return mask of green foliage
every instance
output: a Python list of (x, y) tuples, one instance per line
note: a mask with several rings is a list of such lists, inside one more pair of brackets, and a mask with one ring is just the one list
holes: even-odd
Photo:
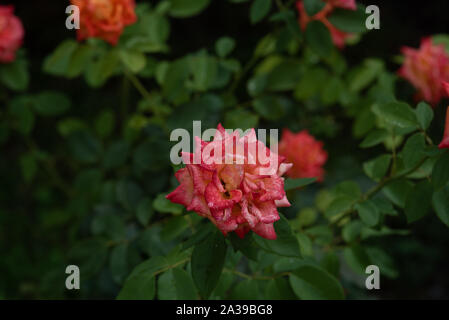
[[(422, 101), (415, 106), (414, 98), (401, 86), (390, 64), (376, 57), (362, 56), (351, 60), (346, 50), (335, 48), (329, 29), (321, 21), (313, 20), (302, 31), (294, 1), (250, 0), (165, 0), (137, 4), (137, 23), (126, 27), (115, 47), (98, 38), (80, 42), (68, 38), (46, 50), (46, 59), (32, 57), (21, 48), (14, 62), (0, 64), (0, 132), (2, 189), (0, 193), (0, 270), (5, 280), (0, 283), (0, 298), (29, 298), (206, 299), (326, 299), (367, 298), (368, 294), (360, 293), (367, 265), (378, 264), (384, 277), (397, 280), (410, 264), (403, 256), (424, 252), (417, 239), (423, 234), (437, 253), (446, 239), (439, 229), (449, 226), (449, 152), (437, 148), (443, 125), (441, 110)], [(284, 186), (291, 208), (278, 208), (280, 219), (274, 223), (277, 239), (269, 241), (250, 230), (242, 239), (234, 231), (224, 236), (213, 222), (165, 198), (179, 183), (173, 174), (184, 166), (170, 163), (171, 131), (180, 128), (192, 132), (192, 121), (201, 121), (203, 131), (221, 124), (227, 129), (250, 128), (305, 130), (322, 142), (328, 154), (324, 177), (285, 178)], [(335, 9), (328, 21), (338, 29), (352, 34), (346, 45), (362, 41), (360, 35), (366, 32), (364, 6), (354, 10)], [(210, 18), (209, 13), (217, 8), (232, 13), (233, 23), (243, 26), (237, 34), (225, 29), (194, 27)], [(64, 292), (62, 271), (69, 263), (80, 266), (83, 292)], [(326, 3), (320, 0), (304, 0), (305, 10), (310, 17), (321, 11)], [(428, 257), (439, 256), (432, 250), (419, 267), (441, 263)], [(436, 35), (433, 40), (449, 48), (448, 35)], [(303, 161), (317, 157), (297, 147)]]
[(212, 235), (195, 246), (192, 255), (192, 276), (196, 286), (202, 298), (208, 298), (211, 293), (216, 286), (220, 276), (225, 260), (227, 247), (223, 237), (219, 231), (214, 231)]

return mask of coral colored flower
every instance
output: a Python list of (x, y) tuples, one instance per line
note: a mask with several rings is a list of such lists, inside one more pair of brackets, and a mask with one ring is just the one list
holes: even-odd
[[(183, 205), (190, 211), (194, 211), (212, 221), (221, 231), (225, 235), (230, 232), (235, 231), (239, 237), (243, 238), (246, 233), (251, 230), (263, 237), (269, 239), (277, 239), (273, 223), (279, 219), (277, 207), (290, 206), (284, 190), (284, 180), (281, 176), (290, 168), (291, 164), (283, 163), (284, 159), (273, 152), (257, 139), (254, 129), (246, 136), (240, 137), (237, 130), (232, 135), (226, 132), (220, 124), (212, 142), (206, 142), (196, 137), (196, 149), (194, 154), (182, 152), (182, 157), (186, 167), (177, 171), (175, 175), (180, 185), (166, 197), (171, 201)], [(259, 161), (260, 154), (264, 154), (269, 161)], [(195, 157), (199, 160), (198, 164), (194, 164)], [(210, 161), (209, 153), (215, 160)], [(224, 151), (218, 153), (216, 147)], [(225, 147), (230, 144), (232, 148)]]
[[(447, 148), (449, 149), (449, 108), (448, 106), (446, 113), (445, 131), (444, 132), (443, 139), (439, 145), (439, 147), (440, 149)], [(443, 86), (447, 94), (449, 95), (449, 83), (447, 82), (443, 82)]]
[(322, 181), (324, 176), (324, 171), (323, 166), (326, 162), (328, 157), (327, 153), (323, 148), (323, 142), (318, 141), (305, 130), (295, 134), (288, 129), (284, 129), (279, 146), (279, 154), (285, 157), (287, 162), (293, 163), (293, 167), (288, 171), (287, 176), (294, 178), (307, 178), (316, 177), (318, 181)]
[(350, 10), (355, 10), (357, 9), (355, 0), (322, 0), (326, 2), (326, 3), (323, 9), (310, 18), (307, 13), (305, 9), (303, 1), (297, 1), (296, 5), (299, 13), (299, 22), (302, 30), (305, 30), (307, 25), (310, 21), (317, 20), (322, 22), (329, 30), (331, 34), (334, 44), (340, 49), (344, 47), (346, 39), (352, 35), (350, 34), (339, 30), (330, 23), (328, 19), (329, 16), (335, 8), (340, 8)]
[(137, 17), (135, 13), (135, 4), (134, 0), (71, 0), (71, 4), (78, 6), (80, 10), (80, 28), (77, 32), (77, 37), (79, 41), (89, 38), (100, 38), (108, 42), (112, 45), (116, 45), (122, 33), (125, 26), (135, 23), (137, 21)]
[(404, 47), (401, 50), (405, 58), (403, 65), (398, 72), (399, 75), (413, 84), (417, 91), (416, 99), (421, 100), (423, 99), (435, 106), (445, 94), (442, 81), (449, 81), (449, 57), (443, 45), (434, 45), (431, 38), (426, 38), (421, 41), (421, 45), (419, 49)]
[(24, 29), (22, 24), (20, 20), (13, 14), (14, 10), (14, 6), (0, 6), (0, 62), (5, 63), (11, 62), (15, 60), (16, 52), (22, 44), (23, 39), (24, 35)]

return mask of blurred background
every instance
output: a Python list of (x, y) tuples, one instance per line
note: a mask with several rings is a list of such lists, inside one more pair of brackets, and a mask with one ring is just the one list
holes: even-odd
[[(27, 143), (13, 136), (0, 146), (0, 299), (80, 298), (76, 293), (67, 292), (64, 288), (66, 253), (83, 233), (83, 224), (89, 223), (76, 216), (64, 214), (61, 210), (67, 205), (65, 197), (59, 192), (52, 192), (47, 185), (32, 185), (21, 182), (21, 167), (17, 161), (18, 155), (28, 148)], [(396, 260), (397, 279), (381, 278), (381, 290), (372, 293), (359, 288), (352, 288), (349, 298), (412, 299), (449, 299), (449, 231), (434, 215), (429, 215), (418, 223), (411, 225), (411, 234), (406, 236), (391, 236), (380, 240), (372, 239), (373, 244), (381, 246)], [(15, 14), (22, 19), (26, 32), (24, 44), (31, 74), (30, 92), (48, 89), (63, 91), (72, 99), (72, 115), (85, 119), (93, 119), (98, 116), (97, 108), (115, 107), (117, 97), (113, 94), (120, 89), (123, 81), (119, 78), (113, 78), (100, 90), (91, 90), (82, 78), (67, 80), (42, 73), (42, 62), (59, 43), (68, 38), (75, 38), (75, 32), (67, 30), (64, 26), (66, 17), (65, 11), (68, 1), (41, 0), (37, 1), (1, 1), (15, 5)], [(435, 34), (449, 32), (449, 2), (445, 0), (423, 1), (406, 0), (398, 1), (363, 0), (359, 3), (379, 5), (381, 12), (381, 30), (367, 33), (358, 44), (345, 48), (344, 54), (350, 64), (357, 64), (367, 57), (376, 57), (384, 60), (389, 71), (395, 72), (399, 67), (393, 56), (399, 55), (401, 46), (419, 47), (420, 38)], [(202, 48), (212, 49), (217, 38), (226, 35), (236, 38), (237, 48), (235, 58), (243, 62), (249, 59), (255, 46), (262, 35), (272, 29), (268, 23), (250, 25), (248, 18), (249, 4), (241, 4), (236, 11), (235, 5), (223, 0), (214, 0), (207, 10), (192, 19), (171, 19), (170, 52), (164, 55), (164, 59), (173, 59)], [(347, 139), (351, 126), (350, 119), (342, 117), (331, 135), (320, 134), (330, 155), (325, 185), (329, 186), (348, 178), (355, 179), (362, 184), (366, 183), (360, 163), (374, 154), (373, 149), (361, 154), (352, 140)], [(60, 154), (62, 142), (60, 137), (54, 133), (57, 122), (48, 118), (33, 134), (41, 149)], [(99, 274), (88, 295), (81, 298), (115, 298), (118, 287), (110, 282), (108, 274)], [(58, 160), (64, 184), (72, 184), (71, 163), (64, 158)], [(407, 83), (399, 82), (398, 95), (408, 96), (414, 91)], [(393, 227), (400, 229), (406, 225), (405, 219), (394, 219)], [(140, 97), (133, 90), (129, 98), (130, 105), (135, 105)], [(308, 204), (307, 192), (297, 201)], [(435, 131), (434, 134), (437, 140), (442, 131)], [(309, 192), (311, 198), (316, 191), (312, 187)], [(154, 83), (150, 81), (145, 84), (151, 87)]]

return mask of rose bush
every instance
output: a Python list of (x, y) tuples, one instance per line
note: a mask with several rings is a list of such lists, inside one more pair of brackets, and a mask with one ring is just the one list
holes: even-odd
[[(222, 0), (164, 0), (148, 2), (128, 0), (73, 0), (51, 5), (48, 12), (36, 15), (34, 11), (46, 7), (39, 2), (0, 8), (0, 162), (1, 185), (0, 200), (0, 298), (223, 299), (318, 299), (413, 298), (447, 297), (446, 255), (449, 219), (449, 101), (445, 83), (449, 81), (449, 37), (438, 29), (422, 35), (402, 21), (394, 33), (386, 21), (386, 29), (366, 31), (365, 5), (355, 0)], [(181, 164), (171, 163), (174, 129), (186, 129), (193, 136), (193, 121), (201, 120), (202, 130), (218, 128), (213, 139), (195, 137), (195, 149), (183, 150)], [(80, 30), (65, 30), (61, 17), (70, 3), (80, 7)], [(64, 290), (66, 265), (80, 266), (82, 290)], [(366, 266), (379, 265), (382, 290), (365, 291)], [(278, 129), (279, 144), (274, 134), (265, 143), (256, 129)], [(237, 145), (221, 154), (215, 148), (233, 142)], [(257, 151), (269, 159), (273, 166), (254, 158)]]

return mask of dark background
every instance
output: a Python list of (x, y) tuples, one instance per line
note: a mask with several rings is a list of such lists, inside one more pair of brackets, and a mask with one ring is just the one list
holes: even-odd
[[(380, 243), (395, 259), (399, 272), (399, 277), (394, 280), (382, 279), (379, 295), (383, 298), (403, 298), (436, 299), (449, 298), (449, 277), (448, 273), (449, 259), (449, 231), (433, 214), (412, 226), (412, 235), (407, 237), (390, 237)], [(369, 32), (358, 45), (345, 48), (345, 56), (351, 64), (356, 64), (366, 57), (377, 57), (385, 60), (390, 71), (395, 71), (399, 66), (391, 60), (400, 53), (400, 48), (405, 45), (415, 47), (419, 46), (420, 39), (430, 35), (449, 32), (449, 0), (422, 1), (402, 0), (386, 1), (372, 0), (370, 1), (357, 1), (366, 5), (373, 4), (380, 6), (381, 20), (381, 30)], [(168, 59), (174, 58), (187, 52), (192, 52), (204, 47), (211, 49), (218, 37), (228, 35), (237, 39), (237, 57), (242, 61), (248, 59), (261, 34), (271, 29), (268, 23), (252, 26), (247, 19), (249, 4), (231, 4), (225, 0), (213, 0), (212, 5), (199, 16), (188, 19), (171, 19), (170, 52)], [(52, 0), (42, 0), (36, 1), (23, 0), (19, 1), (2, 1), (2, 4), (9, 3), (14, 5), (16, 9), (15, 14), (22, 19), (26, 32), (24, 44), (30, 64), (32, 78), (30, 91), (47, 88), (64, 90), (72, 96), (76, 104), (77, 96), (84, 95), (89, 89), (82, 79), (66, 80), (45, 75), (41, 71), (42, 61), (64, 39), (75, 36), (75, 32), (65, 29), (65, 11), (68, 1)], [(92, 103), (108, 103), (108, 98), (93, 92), (88, 92), (92, 97)], [(19, 193), (12, 193), (7, 200), (11, 205), (23, 202)], [(24, 247), (32, 245), (24, 232), (21, 236), (17, 235), (15, 241), (23, 241)], [(38, 135), (49, 135), (44, 139), (39, 139), (52, 145), (52, 136), (45, 132), (39, 132)], [(88, 116), (91, 111), (87, 106), (80, 106), (78, 112)], [(112, 80), (107, 85), (111, 90), (115, 90), (117, 84)], [(30, 261), (39, 258), (31, 256)], [(0, 254), (0, 259), (6, 258)], [(340, 136), (340, 143), (344, 143)]]

